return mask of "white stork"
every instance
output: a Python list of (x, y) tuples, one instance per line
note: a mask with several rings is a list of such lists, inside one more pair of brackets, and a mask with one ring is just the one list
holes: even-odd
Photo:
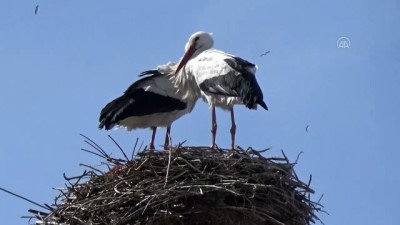
[(136, 81), (125, 91), (123, 95), (108, 103), (101, 111), (99, 120), (100, 122), (99, 128), (109, 130), (116, 126), (126, 127), (128, 131), (139, 128), (152, 128), (152, 135), (149, 148), (151, 150), (155, 149), (154, 142), (157, 127), (167, 127), (164, 149), (168, 149), (171, 143), (170, 132), (171, 126), (173, 122), (185, 114), (191, 112), (197, 100), (198, 96), (189, 96), (185, 91), (181, 91), (174, 85), (176, 85), (170, 77), (173, 76), (177, 65), (173, 63), (169, 63), (158, 67), (156, 70), (150, 70), (143, 72), (138, 76), (145, 76)]
[(263, 100), (263, 94), (259, 86), (255, 77), (256, 65), (236, 56), (218, 50), (212, 49), (213, 41), (211, 34), (204, 32), (197, 32), (190, 36), (185, 48), (185, 53), (179, 64), (175, 74), (178, 77), (182, 77), (193, 76), (204, 100), (208, 102), (211, 106), (212, 112), (212, 148), (215, 148), (215, 141), (217, 128), (215, 106), (219, 107), (225, 110), (229, 110), (231, 115), (231, 130), (230, 128), (232, 148), (235, 148), (235, 139), (236, 127), (233, 106), (236, 104), (243, 104), (250, 109), (256, 109), (258, 104), (265, 109), (268, 110), (266, 103)]

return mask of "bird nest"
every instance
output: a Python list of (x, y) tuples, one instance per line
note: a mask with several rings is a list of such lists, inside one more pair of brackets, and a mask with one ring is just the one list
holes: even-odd
[(151, 224), (158, 225), (171, 224), (224, 225), (231, 224), (302, 225), (314, 223), (319, 219), (315, 213), (321, 210), (322, 206), (319, 202), (313, 202), (310, 198), (310, 194), (314, 193), (309, 184), (299, 180), (294, 170), (295, 163), (290, 163), (286, 156), (270, 158), (261, 155), (261, 151), (257, 151), (251, 148), (245, 150), (240, 148), (236, 150), (213, 150), (208, 147), (184, 147), (180, 145), (166, 151), (142, 151), (130, 160), (124, 152), (125, 159), (115, 159), (108, 155), (97, 145), (88, 138), (87, 143), (99, 152), (89, 151), (106, 159), (105, 163), (111, 167), (107, 172), (103, 172), (93, 167), (86, 165), (87, 169), (81, 175), (73, 177), (64, 176), (68, 184), (60, 192), (50, 213), (46, 216), (36, 214), (38, 224), (58, 224), (73, 225), (77, 224), (104, 225), (132, 225)]

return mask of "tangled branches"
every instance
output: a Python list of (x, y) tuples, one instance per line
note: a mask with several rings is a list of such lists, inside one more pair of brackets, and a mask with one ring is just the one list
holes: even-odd
[(69, 183), (65, 190), (60, 190), (61, 194), (56, 199), (55, 208), (48, 216), (39, 218), (39, 222), (43, 224), (81, 224), (100, 225), (111, 224), (115, 225), (164, 224), (211, 224), (215, 225), (236, 224), (245, 224), (302, 225), (314, 223), (318, 218), (315, 213), (321, 210), (322, 206), (318, 203), (310, 200), (310, 196), (313, 192), (309, 185), (299, 180), (294, 171), (294, 163), (290, 163), (286, 156), (278, 158), (265, 158), (259, 152), (252, 149), (231, 151), (225, 150), (212, 150), (207, 147), (185, 147), (179, 146), (167, 151), (153, 152), (145, 151), (140, 153), (133, 159), (113, 159), (104, 152), (99, 154), (105, 158), (114, 165), (109, 171), (104, 173), (94, 168), (86, 171), (80, 176), (65, 178)]

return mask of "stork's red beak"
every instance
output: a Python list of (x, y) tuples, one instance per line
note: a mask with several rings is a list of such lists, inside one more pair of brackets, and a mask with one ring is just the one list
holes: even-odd
[(193, 45), (189, 47), (189, 48), (185, 53), (176, 70), (175, 74), (177, 74), (186, 64), (192, 56), (194, 53), (196, 49)]

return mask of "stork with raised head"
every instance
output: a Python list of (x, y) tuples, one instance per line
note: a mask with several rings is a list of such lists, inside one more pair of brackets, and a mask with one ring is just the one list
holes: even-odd
[(170, 130), (173, 122), (185, 114), (191, 112), (197, 100), (198, 96), (188, 95), (186, 91), (179, 88), (187, 83), (178, 83), (171, 79), (176, 69), (176, 63), (169, 63), (156, 68), (158, 69), (145, 71), (140, 74), (142, 78), (130, 85), (123, 95), (115, 99), (106, 105), (101, 111), (99, 120), (100, 122), (99, 129), (111, 130), (114, 127), (125, 127), (128, 131), (139, 128), (152, 128), (152, 134), (149, 149), (151, 150), (155, 149), (154, 143), (157, 127), (166, 127), (166, 133), (164, 149), (168, 149), (171, 143)]
[(219, 107), (225, 110), (229, 110), (231, 115), (231, 146), (235, 149), (235, 140), (236, 128), (233, 105), (238, 104), (243, 104), (250, 109), (256, 109), (258, 104), (268, 111), (267, 106), (263, 99), (263, 94), (255, 76), (256, 70), (256, 65), (236, 56), (218, 50), (212, 49), (214, 41), (210, 33), (204, 32), (197, 32), (190, 36), (185, 48), (185, 53), (180, 62), (177, 68), (175, 75), (179, 77), (193, 76), (201, 92), (202, 98), (211, 105), (212, 117), (212, 148), (215, 148), (215, 143), (217, 127), (216, 119), (215, 106)]

